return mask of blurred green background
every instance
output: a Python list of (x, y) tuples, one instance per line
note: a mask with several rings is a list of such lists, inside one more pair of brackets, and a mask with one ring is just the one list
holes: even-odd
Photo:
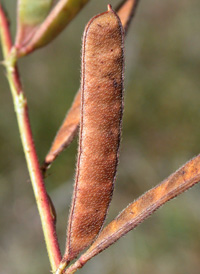
[[(196, 0), (187, 1), (157, 0), (141, 1), (126, 40), (125, 105), (123, 121), (123, 135), (117, 180), (113, 199), (107, 220), (107, 224), (125, 207), (140, 195), (164, 179), (191, 158), (200, 152), (200, 127), (198, 121), (200, 117), (200, 41), (199, 29), (200, 23), (200, 2)], [(153, 274), (200, 274), (200, 187), (198, 185), (160, 209), (150, 218), (115, 244), (92, 260), (79, 272), (90, 274)], [(22, 274), (49, 273), (49, 264), (39, 218), (34, 199), (19, 136), (15, 115), (4, 68), (0, 66), (0, 204), (1, 211), (0, 226), (0, 273), (5, 274), (18, 273)], [(92, 16), (106, 10), (107, 1), (91, 1), (61, 35), (50, 45), (20, 60), (20, 70), (24, 89), (28, 98), (29, 111), (37, 150), (41, 162), (42, 162), (79, 86), (80, 78), (80, 62), (81, 38), (85, 25)], [(73, 187), (77, 146), (77, 138), (68, 149), (58, 158), (49, 171), (46, 185), (57, 210), (58, 219), (57, 228), (60, 243), (63, 251), (65, 243), (66, 225)], [(15, 20), (16, 0), (3, 0), (2, 2), (7, 9), (11, 23), (13, 37), (15, 32)], [(120, 1), (109, 1), (115, 7)]]

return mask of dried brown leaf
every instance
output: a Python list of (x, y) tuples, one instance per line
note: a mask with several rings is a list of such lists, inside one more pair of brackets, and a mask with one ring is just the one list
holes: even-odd
[[(81, 98), (80, 93), (81, 93), (80, 89), (79, 89), (72, 105), (72, 106), (66, 116), (59, 130), (45, 159), (43, 169), (44, 170), (48, 167), (63, 150), (69, 145), (76, 135), (78, 131), (79, 124), (80, 118), (80, 112)], [(123, 0), (121, 4), (118, 6), (117, 11), (118, 16), (119, 16), (123, 26), (126, 32), (127, 32), (131, 19), (133, 16), (137, 6), (139, 0)]]
[(124, 28), (125, 34), (126, 34), (129, 28), (129, 26), (134, 15), (138, 4), (139, 2), (139, 0), (124, 0), (118, 7), (116, 10), (119, 17)]
[(107, 248), (128, 232), (136, 227), (160, 207), (168, 201), (185, 191), (200, 181), (200, 155), (199, 155), (188, 162), (182, 167), (154, 188), (150, 190), (144, 194), (131, 204), (125, 209), (109, 224), (103, 229), (96, 240), (88, 250), (79, 258), (75, 264), (68, 268), (67, 273), (73, 273), (73, 271), (81, 267), (89, 260)]
[(46, 165), (47, 165), (51, 164), (61, 151), (70, 144), (76, 134), (78, 130), (80, 119), (80, 109), (81, 97), (81, 93), (79, 90), (78, 92), (71, 107), (64, 120), (62, 125), (57, 134), (49, 152), (46, 157), (45, 160)]

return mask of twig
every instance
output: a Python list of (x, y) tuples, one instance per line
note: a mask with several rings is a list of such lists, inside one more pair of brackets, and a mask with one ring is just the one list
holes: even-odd
[(3, 50), (4, 62), (3, 62), (6, 68), (8, 80), (10, 87), (13, 99), (16, 114), (22, 143), (26, 159), (34, 193), (41, 220), (43, 230), (48, 253), (51, 265), (52, 271), (56, 270), (61, 260), (61, 256), (57, 239), (55, 227), (51, 212), (47, 194), (42, 176), (38, 159), (35, 148), (32, 134), (28, 115), (28, 111), (27, 102), (24, 94), (22, 88), (19, 77), (18, 70), (16, 64), (16, 52), (14, 48), (12, 50), (12, 43), (9, 28), (8, 22), (5, 14), (1, 5), (0, 6), (0, 32), (1, 42)]

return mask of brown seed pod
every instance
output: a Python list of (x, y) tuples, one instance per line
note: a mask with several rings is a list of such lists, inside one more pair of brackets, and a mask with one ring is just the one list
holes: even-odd
[[(81, 94), (81, 90), (79, 89), (73, 103), (64, 120), (59, 130), (45, 159), (44, 164), (42, 169), (45, 173), (47, 167), (52, 163), (55, 159), (72, 141), (76, 135), (78, 131), (79, 124), (80, 120), (80, 116)], [(139, 0), (123, 0), (117, 8), (116, 10), (126, 34), (128, 30), (131, 20), (133, 17), (138, 4)]]
[(91, 244), (99, 232), (104, 222), (112, 195), (117, 166), (121, 131), (121, 124), (123, 108), (123, 84), (124, 62), (123, 46), (124, 35), (121, 23), (115, 12), (108, 5), (108, 11), (94, 17), (87, 25), (84, 33), (82, 55), (82, 81), (81, 85), (82, 95), (81, 115), (78, 158), (75, 185), (71, 209), (68, 226), (66, 250), (64, 260), (70, 261), (76, 257), (78, 253)]

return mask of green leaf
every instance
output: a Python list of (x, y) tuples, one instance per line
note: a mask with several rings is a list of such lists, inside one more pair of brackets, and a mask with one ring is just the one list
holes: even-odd
[(45, 19), (49, 12), (52, 5), (53, 0), (19, 0), (18, 5), (18, 14), (21, 25), (22, 24), (34, 26), (40, 24)]
[(46, 45), (54, 39), (66, 26), (76, 15), (89, 0), (62, 0), (58, 2), (58, 3), (37, 31), (29, 43), (24, 46), (24, 48), (18, 50), (18, 57), (26, 55), (31, 52), (38, 48), (42, 47)]
[(17, 31), (16, 40), (15, 44), (19, 47), (28, 43), (34, 34), (37, 30), (39, 26), (44, 20), (48, 14), (52, 6), (53, 2), (53, 0), (19, 0), (18, 3), (17, 25)]

